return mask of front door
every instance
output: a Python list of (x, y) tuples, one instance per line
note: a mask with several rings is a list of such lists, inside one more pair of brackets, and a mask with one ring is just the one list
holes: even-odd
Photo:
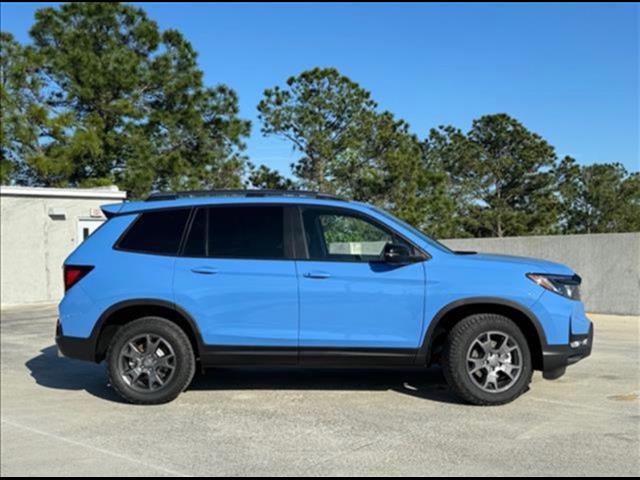
[(419, 344), (425, 297), (425, 274), (423, 261), (398, 266), (382, 262), (382, 252), (387, 243), (405, 243), (408, 248), (414, 248), (384, 226), (369, 218), (347, 210), (311, 207), (303, 207), (301, 213), (309, 260), (299, 260), (298, 265), (300, 292), (300, 363), (326, 363), (334, 360), (341, 363), (368, 364), (412, 363)]
[(181, 257), (177, 258), (175, 266), (174, 288), (176, 304), (187, 310), (196, 320), (207, 349), (208, 360), (215, 363), (240, 363), (244, 359), (255, 362), (259, 353), (264, 352), (265, 362), (296, 363), (298, 335), (298, 291), (295, 262), (285, 246), (284, 206), (249, 206), (235, 205), (204, 207), (196, 209)]

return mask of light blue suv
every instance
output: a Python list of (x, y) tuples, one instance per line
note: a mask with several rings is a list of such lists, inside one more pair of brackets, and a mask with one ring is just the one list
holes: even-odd
[(514, 399), (528, 389), (533, 370), (542, 370), (545, 379), (559, 378), (567, 366), (591, 354), (593, 330), (579, 298), (580, 278), (566, 266), (541, 260), (453, 251), (379, 208), (313, 192), (243, 190), (154, 194), (146, 201), (103, 206), (107, 221), (70, 255), (64, 264), (65, 296), (60, 304), (56, 340), (62, 355), (96, 362), (107, 361), (111, 386), (130, 403), (152, 404), (170, 401), (189, 386), (196, 368), (234, 365), (325, 367), (427, 366), (439, 363), (452, 390), (465, 401), (481, 405), (503, 404)]

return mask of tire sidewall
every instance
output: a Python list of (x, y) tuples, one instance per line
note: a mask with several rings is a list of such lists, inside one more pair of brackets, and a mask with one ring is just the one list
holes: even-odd
[[(474, 403), (489, 405), (494, 404), (502, 404), (512, 401), (526, 391), (531, 380), (532, 370), (531, 353), (525, 337), (515, 323), (508, 318), (492, 314), (481, 315), (482, 320), (472, 324), (461, 332), (461, 341), (457, 343), (455, 349), (450, 350), (448, 356), (449, 368), (455, 368), (457, 371), (455, 376), (460, 388), (466, 393), (474, 398)], [(488, 331), (499, 331), (510, 335), (517, 343), (522, 353), (523, 367), (518, 380), (506, 391), (493, 393), (484, 391), (472, 381), (468, 374), (466, 357), (469, 349), (478, 336)], [(468, 319), (472, 319), (476, 316), (472, 316)]]
[[(195, 371), (195, 360), (193, 350), (188, 338), (181, 328), (168, 320), (161, 317), (143, 317), (124, 326), (117, 332), (110, 345), (107, 354), (107, 361), (109, 377), (111, 384), (118, 393), (128, 401), (134, 403), (151, 404), (166, 403), (176, 398), (190, 383)], [(119, 371), (119, 354), (124, 345), (131, 339), (142, 334), (150, 334), (162, 336), (166, 341), (170, 343), (176, 357), (176, 369), (173, 376), (167, 384), (153, 392), (142, 392), (132, 389), (122, 378)]]

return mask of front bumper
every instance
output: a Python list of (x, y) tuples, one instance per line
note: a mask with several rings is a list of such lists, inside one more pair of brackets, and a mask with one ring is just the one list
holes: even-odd
[(571, 335), (569, 345), (548, 345), (543, 348), (543, 378), (553, 380), (561, 377), (566, 372), (566, 367), (575, 363), (589, 356), (592, 350), (594, 331), (593, 324), (591, 324), (587, 335)]
[(58, 354), (65, 357), (75, 359), (95, 362), (95, 342), (93, 338), (83, 338), (67, 336), (64, 335), (59, 320), (56, 326), (56, 332), (55, 339), (58, 350)]

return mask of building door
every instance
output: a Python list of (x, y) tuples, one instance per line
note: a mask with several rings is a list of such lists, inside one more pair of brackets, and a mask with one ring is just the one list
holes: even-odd
[(101, 218), (80, 218), (77, 222), (77, 226), (76, 245), (79, 245), (91, 235), (105, 220)]

